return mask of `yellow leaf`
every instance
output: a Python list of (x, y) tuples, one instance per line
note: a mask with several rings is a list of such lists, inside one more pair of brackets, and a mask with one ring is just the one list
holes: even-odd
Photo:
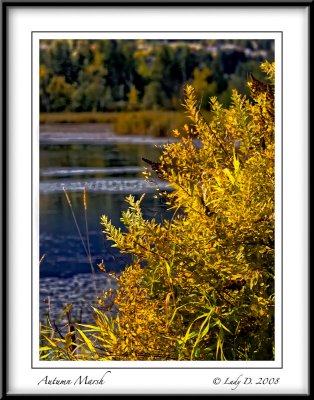
[(227, 168), (226, 167), (223, 171), (225, 174), (229, 179), (232, 184), (233, 186), (235, 182), (235, 178), (232, 175), (229, 169)]
[(92, 342), (91, 341), (84, 333), (83, 331), (77, 328), (78, 333), (80, 334), (84, 341), (87, 345), (90, 351), (95, 352), (95, 349)]

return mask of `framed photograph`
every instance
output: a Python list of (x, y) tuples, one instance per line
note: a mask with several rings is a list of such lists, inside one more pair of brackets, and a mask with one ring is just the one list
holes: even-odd
[(33, 395), (309, 395), (309, 117), (310, 1), (248, 2), (103, 2), (99, 2), (51, 3), (2, 1), (3, 41), (3, 136), (3, 243), (2, 299), (3, 369), (2, 396)]

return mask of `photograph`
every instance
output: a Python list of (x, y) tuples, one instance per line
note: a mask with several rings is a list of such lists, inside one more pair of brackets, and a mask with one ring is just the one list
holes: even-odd
[(40, 164), (40, 255), (40, 360), (100, 361), (173, 360), (237, 361), (274, 360), (275, 268), (274, 196), (275, 126), (275, 67), (274, 40), (243, 40), (225, 39), (189, 40), (65, 39), (40, 40), (40, 127), (39, 142)]

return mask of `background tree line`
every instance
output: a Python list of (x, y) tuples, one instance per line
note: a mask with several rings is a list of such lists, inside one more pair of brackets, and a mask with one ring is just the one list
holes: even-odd
[(96, 40), (42, 40), (40, 44), (40, 112), (85, 112), (155, 110), (176, 110), (181, 108), (182, 87), (188, 82), (194, 87), (201, 97), (201, 104), (204, 108), (209, 97), (214, 95), (227, 105), (231, 92), (235, 88), (244, 93), (248, 90), (243, 83), (246, 79), (248, 72), (253, 72), (258, 78), (260, 74), (259, 65), (266, 58), (271, 61), (274, 59), (274, 42), (269, 40), (116, 40)]

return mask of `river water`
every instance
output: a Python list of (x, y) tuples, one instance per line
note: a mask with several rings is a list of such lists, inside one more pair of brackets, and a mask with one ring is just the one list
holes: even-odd
[[(91, 304), (100, 293), (115, 284), (109, 276), (98, 271), (97, 264), (103, 261), (108, 272), (120, 272), (131, 261), (131, 257), (121, 253), (105, 238), (100, 221), (101, 215), (107, 215), (115, 226), (123, 228), (120, 220), (122, 210), (127, 210), (126, 196), (131, 193), (137, 198), (146, 193), (142, 205), (144, 218), (169, 218), (169, 213), (159, 198), (154, 198), (157, 188), (170, 190), (166, 183), (156, 178), (149, 182), (145, 181), (143, 174), (145, 167), (142, 157), (157, 160), (161, 152), (160, 146), (170, 140), (140, 136), (118, 136), (108, 131), (97, 131), (97, 125), (91, 133), (81, 128), (67, 132), (58, 126), (57, 130), (44, 130), (40, 136), (40, 256), (43, 257), (40, 269), (40, 319), (44, 321), (48, 308), (52, 317), (56, 317), (65, 305), (72, 302), (74, 314), (79, 314), (82, 308), (83, 320), (87, 320)], [(90, 264), (85, 249), (89, 248), (96, 277), (93, 282)], [(83, 192), (86, 187), (87, 210), (85, 215), (83, 200)], [(71, 210), (63, 190), (65, 189), (72, 205)], [(74, 213), (80, 233), (73, 218)]]

